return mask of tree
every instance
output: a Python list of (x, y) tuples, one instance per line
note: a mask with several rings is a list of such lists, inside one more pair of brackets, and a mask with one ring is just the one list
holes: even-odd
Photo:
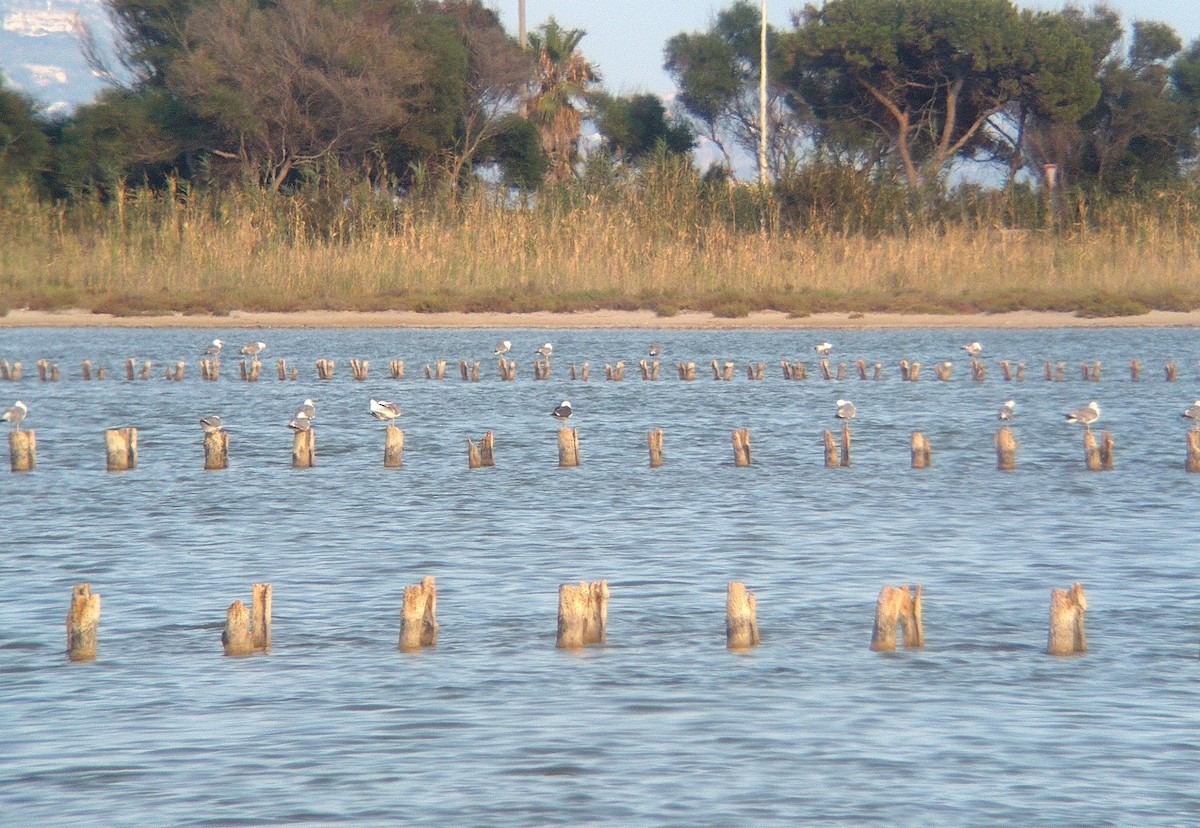
[(401, 129), (429, 99), (421, 57), (392, 26), (385, 8), (342, 9), (312, 0), (283, 0), (261, 9), (251, 0), (218, 0), (195, 11), (186, 21), (184, 51), (168, 65), (167, 86), (201, 116), (220, 124), (224, 131), (221, 142), (210, 150), (260, 172), (267, 187), (278, 189), (299, 166), (342, 156), (361, 160), (380, 131)]
[(845, 124), (878, 136), (894, 154), (910, 190), (939, 181), (954, 159), (986, 142), (985, 124), (1026, 90), (1034, 74), (1028, 27), (1010, 0), (830, 0), (822, 7), (807, 6), (786, 46), (791, 64), (788, 77), (797, 95), (811, 106), (814, 116), (821, 121)]
[(549, 164), (548, 176), (551, 181), (564, 181), (572, 176), (578, 156), (578, 145), (582, 120), (581, 108), (586, 94), (591, 86), (599, 82), (599, 75), (577, 47), (587, 32), (580, 29), (563, 29), (552, 16), (538, 31), (529, 34), (529, 45), (537, 57), (535, 88), (526, 105), (527, 118), (537, 126)]
[[(664, 67), (679, 87), (679, 103), (698, 128), (721, 152), (727, 168), (734, 168), (733, 149), (738, 148), (752, 157), (757, 156), (760, 138), (759, 86), (761, 50), (761, 11), (758, 5), (740, 0), (719, 13), (707, 32), (677, 34), (666, 43)], [(780, 35), (772, 26), (768, 29), (768, 166), (777, 177), (795, 161), (801, 131), (786, 86), (778, 82), (786, 66), (779, 51)]]
[(635, 162), (654, 152), (661, 145), (668, 153), (679, 155), (689, 154), (695, 143), (691, 129), (686, 124), (674, 124), (667, 120), (665, 108), (660, 98), (652, 94), (637, 94), (627, 97), (602, 94), (593, 95), (596, 123), (607, 149), (631, 162)]
[(31, 183), (44, 171), (49, 153), (49, 143), (44, 130), (44, 124), (31, 98), (7, 87), (0, 72), (0, 184), (23, 179)]

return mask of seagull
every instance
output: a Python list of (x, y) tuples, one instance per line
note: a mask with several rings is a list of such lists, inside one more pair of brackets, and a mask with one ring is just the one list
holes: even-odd
[(257, 358), (260, 353), (267, 347), (265, 343), (260, 341), (245, 344), (239, 353), (250, 356), (252, 360)]
[(0, 420), (6, 421), (11, 423), (14, 430), (20, 430), (22, 422), (28, 414), (28, 407), (22, 401), (18, 400), (0, 416)]
[(1066, 422), (1078, 422), (1084, 424), (1086, 429), (1090, 432), (1091, 425), (1095, 423), (1100, 417), (1100, 407), (1096, 401), (1092, 401), (1085, 407), (1077, 409), (1066, 415)]
[(553, 347), (551, 343), (547, 342), (542, 346), (537, 349), (536, 353), (544, 358), (549, 359), (553, 351)]
[(973, 358), (977, 357), (982, 353), (983, 347), (978, 341), (962, 345), (961, 347), (966, 353)]
[(839, 419), (848, 420), (855, 418), (856, 413), (856, 408), (852, 402), (840, 399), (836, 401), (837, 410), (834, 416)]
[(223, 421), (221, 417), (217, 415), (208, 415), (200, 419), (199, 423), (206, 434), (210, 434), (218, 432), (223, 429)]
[(1189, 419), (1193, 421), (1193, 429), (1200, 429), (1200, 400), (1197, 400), (1183, 412), (1182, 417)]
[(572, 416), (573, 411), (572, 406), (569, 400), (563, 400), (561, 404), (555, 407), (551, 413), (554, 418), (561, 420), (565, 420)]
[(296, 432), (310, 431), (312, 424), (312, 420), (303, 411), (299, 411), (293, 419), (288, 424), (289, 428)]
[(830, 342), (823, 342), (813, 347), (815, 352), (822, 357), (827, 356), (831, 353), (833, 346)]
[(402, 413), (398, 403), (372, 399), (370, 401), (370, 412), (371, 416), (378, 420), (391, 422)]
[(511, 351), (512, 345), (510, 341), (507, 340), (499, 342), (494, 346), (494, 355), (501, 355)]
[(224, 344), (223, 340), (216, 338), (204, 349), (204, 355), (209, 356), (214, 358), (218, 357), (221, 350)]
[(316, 415), (315, 402), (310, 398), (305, 400), (296, 410), (296, 416), (298, 417), (302, 416), (310, 421), (315, 420)]
[(1010, 421), (1013, 419), (1015, 412), (1015, 400), (1008, 400), (1002, 404), (999, 410), (998, 416), (1001, 421)]
[(661, 355), (662, 349), (660, 343), (653, 343), (649, 346), (648, 355), (651, 357), (657, 357)]

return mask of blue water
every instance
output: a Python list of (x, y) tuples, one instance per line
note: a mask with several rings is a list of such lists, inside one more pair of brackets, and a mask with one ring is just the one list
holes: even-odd
[[(0, 470), (0, 824), (231, 825), (310, 823), (465, 825), (596, 824), (706, 825), (796, 823), (1183, 825), (1200, 823), (1199, 476), (1184, 473), (1184, 408), (1200, 395), (1199, 347), (1191, 330), (786, 332), (0, 330), (0, 357), (25, 363), (25, 379), (0, 385), (0, 408), (23, 398), (37, 433), (39, 468), (28, 475)], [(558, 584), (603, 578), (610, 583), (608, 646), (572, 653), (554, 649)], [(883, 655), (868, 651), (875, 599), (882, 584), (923, 584), (926, 648)], [(273, 646), (268, 656), (224, 659), (219, 641), (226, 607), (261, 580), (274, 584)], [(1044, 654), (1050, 590), (1078, 581), (1088, 590), (1088, 654), (1060, 659)], [(413, 656), (396, 651), (403, 586), (437, 576), (441, 630), (437, 648)], [(72, 585), (86, 581), (104, 598), (98, 661), (68, 663), (63, 626)], [(243, 383), (228, 353), (219, 383), (199, 381), (198, 353), (212, 337), (267, 341), (262, 381)], [(763, 645), (746, 655), (724, 650), (724, 595), (731, 578), (757, 593)], [(1116, 471), (1084, 472), (1080, 429), (1062, 415), (1096, 398), (1116, 442)], [(839, 396), (856, 402), (853, 467), (825, 470), (821, 442)], [(370, 397), (400, 401), (406, 441), (403, 469), (383, 469), (383, 427), (366, 415)], [(289, 417), (306, 396), (317, 400), (317, 467), (292, 470)], [(105, 472), (102, 430), (125, 424), (139, 427), (140, 464), (127, 474)], [(1017, 400), (1018, 471), (997, 473), (992, 442), (1000, 402)], [(199, 416), (220, 413), (230, 428), (230, 469), (204, 473)], [(559, 471), (553, 405), (572, 400), (583, 465)], [(841, 383), (819, 380), (811, 344), (828, 338), (853, 377)], [(465, 438), (495, 431), (497, 468), (467, 471)], [(510, 338), (521, 373), (515, 383), (499, 382), (490, 345)], [(642, 382), (635, 365), (652, 339), (664, 344), (662, 380)], [(909, 469), (910, 431), (926, 431), (934, 450), (931, 470)], [(532, 380), (533, 350), (548, 338), (556, 345), (552, 379)], [(983, 341), (988, 379), (973, 383), (959, 345)], [(750, 428), (755, 465), (735, 468), (729, 432)], [(648, 469), (645, 433), (665, 429), (665, 466)], [(155, 360), (153, 380), (126, 382), (123, 359)], [(806, 360), (810, 380), (783, 381), (779, 359)], [(999, 359), (1027, 362), (1025, 382), (1002, 382)], [(884, 362), (883, 381), (858, 381), (853, 361)], [(483, 360), (483, 382), (458, 380), (460, 358)], [(712, 381), (710, 359), (739, 363), (733, 382)], [(37, 382), (36, 359), (59, 362), (62, 382)], [(110, 380), (82, 382), (78, 363), (107, 364)], [(299, 382), (274, 380), (275, 357), (302, 368)], [(900, 358), (924, 363), (919, 383), (898, 380)], [(445, 382), (422, 379), (423, 363), (450, 359)], [(624, 383), (603, 381), (603, 362), (629, 362)], [(1079, 380), (1079, 361), (1103, 361), (1100, 383)], [(1044, 361), (1067, 362), (1066, 382), (1043, 381)], [(372, 360), (369, 381), (350, 379), (351, 356)], [(315, 380), (317, 357), (339, 361), (333, 381)], [(570, 382), (568, 364), (591, 361), (591, 382)], [(184, 382), (162, 380), (164, 365), (187, 359)], [(676, 379), (675, 360), (698, 362), (696, 382)], [(955, 360), (951, 382), (934, 379), (932, 362)], [(744, 363), (766, 361), (766, 380), (746, 381)], [(387, 361), (406, 359), (408, 379), (389, 379)], [(1165, 360), (1179, 361), (1179, 382), (1163, 381)], [(1142, 382), (1130, 383), (1128, 361), (1144, 360)]]

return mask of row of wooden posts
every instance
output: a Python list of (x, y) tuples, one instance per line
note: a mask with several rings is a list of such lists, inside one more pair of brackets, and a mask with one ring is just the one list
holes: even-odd
[[(137, 428), (128, 427), (105, 431), (107, 471), (125, 471), (135, 468), (138, 461)], [(10, 467), (13, 472), (28, 472), (36, 468), (36, 433), (33, 429), (10, 432)], [(1104, 432), (1099, 441), (1090, 430), (1084, 433), (1085, 467), (1091, 471), (1112, 471), (1114, 442), (1110, 432)], [(823, 434), (825, 466), (831, 468), (851, 466), (851, 432), (848, 424), (843, 426), (839, 441), (829, 429)], [(205, 470), (220, 470), (228, 467), (229, 433), (221, 430), (205, 434), (203, 445)], [(293, 442), (292, 465), (298, 469), (315, 466), (315, 428), (295, 432)], [(473, 469), (495, 466), (493, 432), (487, 431), (478, 443), (467, 437), (468, 468)], [(1015, 471), (1017, 443), (1010, 427), (1002, 427), (994, 437), (998, 470)], [(558, 432), (559, 467), (566, 468), (580, 466), (579, 436), (576, 428), (560, 428)], [(403, 466), (404, 432), (390, 423), (385, 430), (384, 467), (399, 468)], [(918, 431), (911, 436), (911, 468), (928, 469), (932, 464), (932, 447), (926, 435)], [(749, 429), (738, 429), (731, 434), (735, 466), (753, 465)], [(1186, 472), (1200, 472), (1200, 431), (1192, 430), (1187, 433)], [(647, 436), (650, 468), (663, 466), (663, 429), (652, 429)]]
[[(150, 380), (153, 369), (152, 361), (139, 362), (132, 358), (125, 361), (126, 380)], [(788, 380), (807, 380), (808, 371), (805, 363), (780, 360), (783, 377)], [(712, 359), (710, 365), (714, 379), (728, 381), (735, 377), (736, 362)], [(854, 363), (860, 380), (883, 379), (883, 363), (875, 362), (872, 368), (863, 358)], [(847, 373), (847, 364), (841, 361), (834, 368), (825, 358), (817, 364), (824, 379), (845, 380)], [(1006, 381), (1024, 381), (1025, 363), (999, 362), (1001, 374)], [(42, 359), (37, 362), (38, 377), (43, 381), (57, 381), (62, 378), (58, 364)], [(23, 373), (22, 364), (0, 360), (0, 381), (21, 381)], [(481, 378), (480, 361), (460, 360), (459, 373), (462, 380), (478, 382)], [(902, 359), (899, 363), (900, 378), (905, 381), (919, 381), (921, 362)], [(260, 378), (262, 365), (257, 359), (239, 362), (241, 380), (256, 381)], [(443, 359), (424, 365), (423, 375), (427, 379), (443, 380), (446, 376), (448, 361)], [(200, 361), (201, 380), (219, 380), (221, 363), (214, 358)], [(1066, 362), (1045, 362), (1044, 377), (1047, 381), (1065, 381)], [(642, 380), (658, 381), (661, 361), (642, 359), (639, 363)], [(1080, 362), (1081, 378), (1085, 381), (1100, 381), (1102, 362)], [(83, 360), (80, 373), (84, 380), (105, 380), (108, 370), (102, 366), (93, 370), (91, 360)], [(498, 367), (501, 380), (510, 381), (517, 379), (517, 362), (500, 357)], [(335, 374), (335, 360), (322, 358), (316, 361), (317, 378), (331, 381)], [(299, 368), (289, 366), (284, 358), (275, 363), (278, 380), (298, 380)], [(361, 381), (368, 379), (369, 360), (354, 358), (350, 362), (353, 379)], [(533, 362), (534, 380), (547, 380), (552, 376), (550, 359), (538, 359)], [(604, 364), (605, 379), (612, 381), (623, 381), (626, 363)], [(693, 381), (696, 376), (696, 362), (678, 362), (675, 366), (680, 380)], [(590, 364), (569, 365), (569, 379), (589, 381)], [(184, 378), (185, 362), (179, 361), (165, 368), (165, 379), (179, 381)], [(944, 383), (952, 378), (953, 362), (934, 363), (935, 376)], [(762, 380), (765, 374), (765, 362), (746, 364), (747, 379)], [(970, 366), (972, 380), (986, 380), (986, 367), (982, 361), (971, 359)], [(405, 376), (404, 360), (390, 360), (390, 377), (401, 381)], [(1165, 381), (1176, 382), (1178, 363), (1170, 361), (1164, 364)], [(1130, 363), (1130, 377), (1135, 383), (1141, 380), (1142, 362), (1133, 359)]]
[[(559, 585), (556, 647), (575, 650), (606, 642), (609, 588), (606, 580)], [(905, 649), (925, 646), (922, 611), (922, 587), (884, 585), (878, 595), (870, 649), (879, 652), (896, 651), (898, 630)], [(237, 599), (228, 607), (222, 641), (226, 656), (244, 656), (269, 650), (271, 643), (272, 586), (266, 583), (253, 584), (250, 609)], [(436, 645), (439, 626), (436, 617), (437, 596), (435, 578), (429, 575), (418, 584), (405, 587), (401, 612), (398, 650), (412, 653)], [(1087, 605), (1083, 587), (1078, 582), (1068, 590), (1055, 588), (1051, 595), (1047, 652), (1054, 655), (1070, 655), (1087, 651), (1084, 617)], [(97, 657), (101, 596), (86, 583), (74, 587), (67, 619), (67, 653), (71, 661), (91, 661)], [(760, 644), (756, 597), (740, 582), (728, 582), (726, 605), (726, 648), (741, 652)]]

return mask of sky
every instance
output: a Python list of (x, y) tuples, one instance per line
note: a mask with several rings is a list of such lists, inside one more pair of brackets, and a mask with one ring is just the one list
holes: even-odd
[[(552, 16), (565, 28), (581, 28), (587, 33), (581, 42), (582, 52), (601, 72), (606, 90), (621, 94), (650, 92), (669, 97), (673, 91), (671, 80), (662, 68), (664, 47), (668, 39), (681, 32), (702, 32), (709, 28), (718, 11), (732, 3), (687, 0), (526, 0), (527, 25), (531, 31)], [(1125, 16), (1126, 30), (1134, 19), (1143, 19), (1164, 22), (1173, 26), (1187, 44), (1200, 36), (1200, 4), (1193, 0), (1107, 0), (1106, 4)], [(805, 0), (768, 0), (768, 21), (777, 28), (790, 30), (792, 14), (803, 7)], [(500, 14), (506, 30), (515, 34), (518, 27), (518, 0), (489, 0)], [(1017, 1), (1019, 6), (1036, 9), (1061, 9), (1064, 2)], [(1073, 4), (1091, 7), (1090, 0)]]

